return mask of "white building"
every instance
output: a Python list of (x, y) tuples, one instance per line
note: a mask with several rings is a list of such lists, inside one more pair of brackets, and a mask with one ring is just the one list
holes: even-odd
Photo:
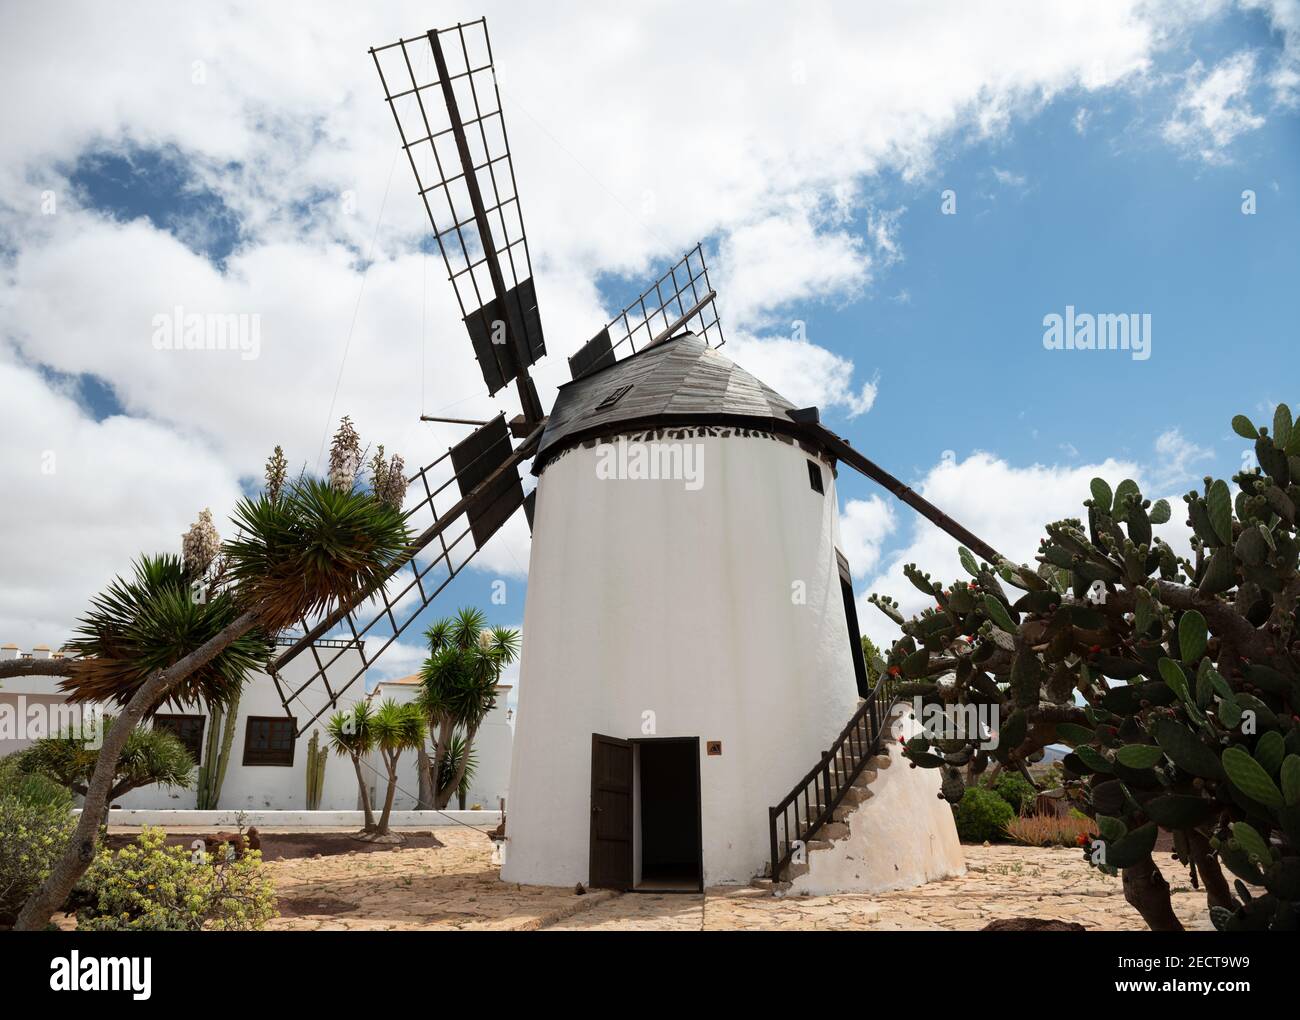
[[(329, 749), (324, 726), (333, 710), (328, 708), (314, 726), (298, 738), (293, 735), (328, 701), (321, 684), (312, 684), (295, 700), (295, 716), (287, 716), (274, 683), (268, 674), (255, 673), (245, 685), (239, 703), (233, 742), (218, 805), (223, 810), (302, 810), (307, 808), (307, 759), (312, 732), (319, 732), (319, 747)], [(32, 675), (0, 681), (0, 757), (12, 753), (80, 718), (59, 689), (60, 677)], [(151, 723), (173, 729), (190, 750), (198, 766), (203, 763), (210, 720), (205, 706), (163, 706)], [(319, 810), (356, 810), (359, 806), (359, 789), (351, 760), (331, 754), (327, 761)], [(150, 786), (131, 791), (114, 803), (114, 807), (145, 809), (195, 809), (197, 793), (193, 783), (188, 790)], [(308, 655), (290, 662), (282, 672), (281, 682), (296, 689), (311, 674)], [(328, 673), (345, 681), (360, 665), (360, 653), (353, 649), (344, 651)], [(364, 676), (338, 700), (345, 707), (365, 697)], [(0, 660), (21, 657), (18, 647), (11, 644), (0, 648)], [(39, 645), (29, 653), (34, 660), (59, 655)]]
[[(752, 880), (770, 858), (769, 812), (817, 763), (854, 714), (865, 686), (852, 588), (838, 533), (835, 460), (799, 424), (811, 417), (690, 334), (668, 340), (561, 387), (534, 461), (537, 484), (503, 880), (531, 884), (693, 889)], [(834, 882), (842, 887), (914, 884), (961, 870), (961, 854), (949, 809), (937, 799), (939, 774), (900, 767), (880, 776), (918, 840), (868, 840), (869, 824), (852, 827), (856, 853), (873, 853), (879, 869), (846, 868)]]
[[(325, 723), (337, 708), (329, 707), (323, 684), (313, 682), (294, 699), (295, 716), (287, 716), (271, 676), (258, 672), (248, 680), (241, 695), (227, 770), (217, 807), (222, 810), (307, 810), (307, 763), (312, 733), (317, 733), (320, 749), (329, 750)], [(69, 704), (59, 688), (61, 677), (30, 675), (0, 682), (0, 758), (21, 749), (48, 733), (56, 733), (80, 722), (81, 707)], [(507, 795), (513, 736), (507, 699), (512, 685), (497, 686), (497, 704), (481, 726), (474, 740), (476, 772), (465, 802), (494, 812)], [(198, 767), (206, 753), (210, 720), (205, 706), (167, 706), (154, 715), (152, 725), (170, 727), (188, 747)], [(349, 759), (329, 753), (319, 810), (358, 810), (360, 803), (356, 774)], [(113, 806), (128, 809), (195, 809), (197, 792), (193, 784), (187, 789), (148, 786), (125, 794)], [(374, 705), (389, 697), (402, 703), (415, 699), (418, 675), (379, 683), (367, 696), (364, 675), (337, 701), (341, 709), (368, 697)], [(356, 648), (338, 651), (346, 642), (316, 642), (332, 688), (338, 690), (362, 664)], [(415, 810), (418, 803), (417, 754), (407, 751), (399, 762), (400, 776), (394, 810)], [(381, 809), (388, 776), (377, 754), (362, 765), (375, 813)], [(310, 678), (314, 657), (303, 655), (290, 661), (281, 672), (282, 683), (290, 694)], [(61, 657), (46, 646), (37, 646), (27, 655), (34, 660)], [(15, 644), (0, 647), (0, 659), (16, 659), (22, 655)], [(292, 735), (324, 707), (321, 718), (296, 740)]]

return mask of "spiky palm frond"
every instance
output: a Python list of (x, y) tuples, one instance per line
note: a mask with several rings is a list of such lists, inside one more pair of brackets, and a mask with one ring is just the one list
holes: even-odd
[(431, 653), (436, 653), (452, 645), (452, 634), (453, 620), (444, 618), (434, 622), (425, 632), (426, 640), (430, 648)]
[(183, 789), (189, 787), (195, 768), (195, 763), (189, 751), (174, 734), (162, 729), (147, 728), (134, 731), (117, 762), (115, 787), (121, 792), (124, 784), (130, 789), (155, 784)]
[[(193, 586), (195, 580), (176, 555), (145, 556), (136, 562), (130, 580), (119, 576), (92, 600), (89, 612), (81, 619), (67, 648), (78, 656), (73, 675), (63, 680), (60, 687), (75, 701), (95, 700), (125, 704), (154, 670), (168, 667), (217, 635), (239, 615), (240, 610), (228, 592), (207, 593), (206, 601), (200, 601)], [(250, 672), (263, 666), (272, 649), (264, 635), (252, 632), (235, 640), (173, 690), (169, 700), (182, 706), (204, 701), (226, 704), (240, 689)]]
[(482, 611), (474, 607), (463, 607), (458, 612), (452, 623), (453, 640), (457, 647), (467, 649), (479, 644), (481, 633), (486, 625), (486, 617)]
[[(500, 672), (493, 668), (480, 668), (471, 672), (464, 682), (450, 692), (449, 705), (451, 713), (459, 725), (475, 731), (496, 704), (496, 687)], [(487, 664), (481, 658), (480, 663)]]
[(421, 692), (417, 701), (429, 719), (435, 722), (450, 720), (469, 726), (476, 726), (494, 703), (496, 682), (500, 674), (496, 658), (476, 644), (468, 648), (445, 647), (428, 658), (420, 668)]
[(501, 627), (493, 627), (491, 631), (490, 650), (502, 666), (508, 665), (516, 660), (519, 654), (521, 641), (519, 630)]
[(450, 699), (452, 691), (463, 683), (467, 668), (466, 658), (462, 651), (454, 647), (442, 646), (423, 662), (419, 672), (421, 687), (417, 702), (430, 720), (439, 721), (448, 716), (451, 710)]
[(370, 723), (370, 730), (373, 735), (374, 746), (388, 755), (396, 755), (402, 751), (414, 749), (422, 745), (425, 734), (424, 715), (417, 704), (401, 704), (387, 698), (373, 714)]
[(461, 608), (456, 617), (438, 620), (425, 632), (432, 652), (420, 669), (421, 688), (419, 703), (433, 724), (450, 721), (470, 729), (476, 728), (495, 705), (495, 689), (502, 669), (517, 658), (519, 651), (519, 631), (503, 627), (487, 628), (485, 615), (474, 607)]
[(327, 731), (330, 745), (338, 756), (362, 756), (373, 750), (375, 737), (371, 727), (373, 712), (368, 702), (361, 701), (354, 704), (351, 710), (345, 710), (334, 713), (327, 722)]
[(326, 614), (341, 603), (377, 590), (411, 539), (400, 512), (367, 493), (350, 490), (338, 491), (322, 480), (306, 479), (294, 483), (278, 501), (263, 497), (240, 500), (233, 517), (241, 533), (224, 546), (243, 604), (256, 608), (269, 631), (279, 630), (303, 619)]
[[(112, 793), (115, 797), (135, 788), (156, 784), (184, 789), (190, 785), (196, 764), (187, 749), (173, 733), (163, 729), (137, 728), (131, 732), (115, 766)], [(87, 745), (84, 735), (61, 734), (41, 739), (16, 754), (17, 767), (24, 773), (46, 776), (78, 792), (83, 792), (98, 761), (98, 750)], [(106, 729), (113, 721), (107, 718), (102, 721)]]
[(460, 797), (467, 796), (476, 773), (477, 757), (471, 744), (468, 748), (464, 736), (458, 733), (452, 737), (447, 746), (447, 753), (443, 759), (438, 781), (438, 789), (444, 789), (453, 779), (462, 759), (468, 754), (464, 772), (455, 793)]

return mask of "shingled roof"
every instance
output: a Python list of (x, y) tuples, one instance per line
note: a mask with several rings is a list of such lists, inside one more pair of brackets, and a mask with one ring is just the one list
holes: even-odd
[(692, 424), (731, 424), (793, 434), (801, 431), (788, 414), (796, 406), (690, 332), (649, 347), (610, 366), (561, 386), (534, 460), (534, 472), (538, 474), (547, 461), (562, 450), (586, 439), (618, 430)]

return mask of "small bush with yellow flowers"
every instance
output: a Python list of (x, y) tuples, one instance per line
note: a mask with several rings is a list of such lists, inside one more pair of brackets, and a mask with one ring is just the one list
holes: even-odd
[(153, 931), (258, 930), (277, 915), (273, 882), (262, 867), (260, 851), (248, 851), (236, 860), (225, 854), (165, 845), (165, 832), (160, 828), (145, 827), (133, 843), (115, 851), (103, 846), (81, 882), (77, 920), (79, 930), (149, 930)]

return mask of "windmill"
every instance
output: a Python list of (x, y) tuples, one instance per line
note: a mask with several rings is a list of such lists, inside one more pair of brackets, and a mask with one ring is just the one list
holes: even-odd
[[(708, 563), (691, 544), (720, 542), (731, 524), (714, 508), (641, 499), (616, 485), (594, 490), (589, 460), (607, 440), (697, 442), (712, 471), (727, 474), (714, 489), (737, 510), (759, 515), (762, 526), (736, 527), (757, 547), (782, 546), (814, 589), (805, 622), (771, 621), (793, 641), (834, 642), (834, 652), (813, 650), (833, 679), (834, 694), (792, 728), (790, 754), (769, 754), (772, 772), (791, 782), (805, 768), (789, 769), (790, 761), (821, 751), (868, 693), (856, 638), (857, 625), (844, 558), (838, 551), (833, 480), (838, 463), (862, 472), (991, 563), (998, 553), (824, 427), (815, 408), (797, 408), (717, 352), (724, 340), (702, 244), (692, 248), (568, 359), (571, 377), (550, 409), (543, 406), (529, 371), (547, 351), (486, 22), (482, 19), (373, 48), (370, 52), (489, 395), (513, 387), (521, 412), (474, 423), (469, 435), (412, 476), (405, 516), (417, 537), (382, 587), (316, 621), (302, 620), (304, 632), (273, 661), (271, 673), (288, 714), (307, 688), (324, 684), (327, 705), (299, 725), (301, 735), (403, 634), (513, 515), (523, 509), (534, 532), (512, 797), (510, 864), (518, 881), (632, 883), (621, 828), (610, 838), (600, 815), (631, 817), (631, 738), (599, 736), (615, 727), (603, 718), (592, 720), (591, 801), (590, 861), (584, 831), (582, 853), (543, 834), (521, 856), (517, 826), (541, 832), (554, 823), (552, 798), (540, 795), (527, 804), (521, 786), (546, 775), (545, 708), (529, 710), (551, 684), (536, 671), (563, 668), (564, 649), (604, 629), (602, 604), (621, 619), (605, 636), (626, 646), (638, 619), (649, 620), (674, 589), (689, 603), (691, 583), (724, 596), (731, 582)], [(579, 665), (592, 704), (611, 699), (595, 675), (622, 660), (625, 648), (595, 652), (601, 664)], [(710, 838), (697, 825), (698, 879), (731, 875), (749, 859), (708, 866)], [(689, 549), (681, 578), (666, 577), (653, 566), (658, 550), (679, 540)], [(587, 814), (587, 776), (565, 778), (565, 812)], [(287, 684), (282, 668), (306, 652), (313, 657), (306, 680)], [(539, 487), (526, 499), (518, 469), (530, 459)], [(741, 750), (734, 739), (710, 741), (710, 760)], [(793, 464), (803, 483), (796, 496), (779, 492)], [(752, 501), (769, 497), (783, 504), (769, 515)], [(691, 641), (709, 641), (707, 632), (688, 624)], [(744, 550), (725, 548), (722, 562), (743, 558)], [(644, 683), (623, 709), (651, 695)], [(701, 606), (701, 615), (732, 612), (725, 606)], [(329, 669), (350, 653), (345, 676)], [(655, 754), (669, 755), (666, 746), (646, 751), (646, 770)], [(637, 710), (674, 714), (670, 703)], [(808, 490), (823, 497), (814, 509), (805, 502)], [(789, 542), (783, 529), (808, 533)], [(771, 779), (760, 795), (775, 800)], [(580, 797), (568, 789), (581, 778)], [(661, 532), (670, 517), (676, 533)]]

